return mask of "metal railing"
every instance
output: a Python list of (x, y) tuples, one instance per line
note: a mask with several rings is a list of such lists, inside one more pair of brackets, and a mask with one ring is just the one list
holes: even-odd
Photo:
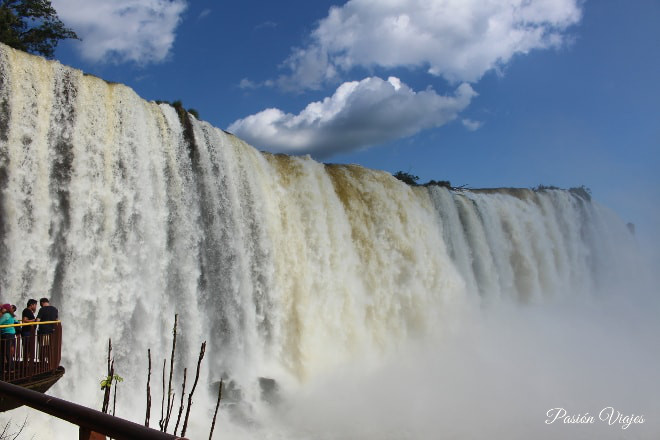
[(99, 438), (93, 434), (98, 433), (104, 436), (108, 436), (117, 440), (186, 440), (185, 438), (166, 433), (117, 417), (61, 399), (34, 391), (8, 383), (0, 381), (0, 396), (7, 396), (35, 409), (79, 426), (79, 439), (84, 440)]
[[(45, 321), (43, 322), (7, 325), (0, 325), (0, 331), (4, 328), (13, 327), (17, 330), (15, 335), (10, 335), (6, 333), (0, 333), (0, 374), (0, 379), (7, 382), (18, 383), (35, 376), (55, 371), (60, 366), (62, 342), (62, 327), (60, 321)], [(40, 332), (36, 331), (38, 325), (46, 325), (51, 328), (40, 327)], [(23, 328), (29, 328), (29, 331), (23, 332)]]

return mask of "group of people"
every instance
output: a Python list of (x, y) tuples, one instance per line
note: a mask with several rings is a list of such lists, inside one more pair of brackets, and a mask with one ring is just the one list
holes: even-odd
[[(0, 349), (2, 353), (0, 367), (3, 370), (12, 368), (15, 351), (16, 341), (16, 336), (19, 335), (23, 343), (23, 352), (26, 353), (31, 334), (34, 335), (34, 326), (13, 326), (13, 324), (37, 322), (45, 322), (58, 320), (58, 309), (50, 305), (49, 299), (44, 297), (39, 300), (40, 308), (36, 316), (37, 306), (37, 302), (34, 298), (27, 301), (27, 306), (22, 313), (22, 317), (20, 321), (16, 318), (15, 313), (17, 309), (15, 305), (7, 304), (0, 305), (0, 326), (7, 326), (5, 327), (0, 327)], [(38, 335), (50, 335), (55, 331), (55, 324), (39, 324), (37, 332)]]

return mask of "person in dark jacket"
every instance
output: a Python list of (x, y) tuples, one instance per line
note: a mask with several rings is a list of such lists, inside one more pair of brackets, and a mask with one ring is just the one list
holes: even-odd
[[(27, 354), (29, 350), (30, 344), (30, 337), (35, 334), (36, 326), (22, 326), (20, 331), (23, 350), (23, 354), (24, 358), (28, 358)], [(22, 323), (30, 323), (36, 321), (35, 313), (37, 308), (37, 301), (34, 299), (29, 299), (27, 302), (27, 307), (23, 310), (22, 315)]]
[[(37, 320), (45, 322), (46, 321), (54, 321), (58, 320), (58, 311), (55, 307), (50, 305), (48, 298), (40, 298), (40, 305), (41, 307), (37, 315)], [(39, 335), (46, 334), (52, 334), (54, 331), (54, 324), (42, 324), (44, 325), (39, 325), (38, 332)]]

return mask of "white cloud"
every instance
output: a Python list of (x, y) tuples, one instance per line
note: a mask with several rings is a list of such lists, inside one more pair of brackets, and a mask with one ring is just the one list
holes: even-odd
[(483, 124), (481, 121), (476, 121), (469, 119), (462, 119), (462, 124), (470, 131), (475, 131), (480, 128)]
[(239, 88), (244, 89), (255, 89), (260, 87), (260, 85), (252, 81), (247, 78), (243, 78), (240, 82), (239, 84)]
[(476, 82), (486, 72), (504, 65), (516, 54), (524, 54), (534, 49), (542, 49), (561, 46), (565, 41), (567, 28), (581, 20), (580, 0), (350, 0), (344, 6), (331, 8), (327, 17), (321, 20), (311, 35), (312, 42), (308, 47), (295, 49), (284, 63), (293, 73), (281, 77), (279, 81), (283, 88), (320, 88), (325, 82), (337, 80), (339, 71), (347, 71), (356, 66), (371, 68), (375, 66), (390, 68), (405, 66), (426, 68), (431, 74), (443, 77), (452, 82)]
[(396, 78), (391, 76), (387, 81), (377, 77), (370, 77), (359, 81), (347, 82), (338, 87), (332, 96), (310, 104), (297, 115), (270, 108), (232, 123), (228, 129), (251, 144), (275, 152), (294, 154), (311, 154), (320, 160), (341, 152), (346, 152), (412, 135), (424, 129), (440, 126), (456, 118), (457, 114), (469, 105), (470, 101), (476, 94), (468, 84), (458, 86), (453, 96), (440, 96), (432, 89), (416, 92)]
[(211, 9), (207, 8), (206, 8), (199, 14), (198, 19), (199, 20), (207, 17), (212, 12)]
[(142, 64), (162, 61), (168, 56), (175, 38), (175, 31), (181, 19), (181, 16), (187, 5), (186, 0), (52, 0), (53, 5), (57, 11), (60, 18), (66, 25), (74, 30), (83, 41), (79, 45), (80, 53), (85, 59), (96, 62), (125, 62), (130, 61)]
[(271, 80), (267, 80), (263, 82), (255, 82), (247, 78), (242, 78), (238, 85), (239, 88), (245, 90), (251, 90), (258, 89), (264, 87), (272, 87), (276, 84)]

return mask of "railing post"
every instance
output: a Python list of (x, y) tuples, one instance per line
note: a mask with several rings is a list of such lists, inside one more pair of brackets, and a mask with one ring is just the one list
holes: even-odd
[(55, 327), (55, 331), (57, 344), (57, 348), (55, 356), (55, 360), (56, 360), (54, 367), (55, 369), (59, 367), (61, 361), (62, 337), (62, 328), (61, 323), (57, 323)]
[(27, 365), (26, 374), (29, 376), (33, 376), (35, 367), (34, 364), (35, 359), (36, 337), (36, 326), (33, 325), (28, 327), (30, 332), (27, 340), (25, 345), (27, 349)]

